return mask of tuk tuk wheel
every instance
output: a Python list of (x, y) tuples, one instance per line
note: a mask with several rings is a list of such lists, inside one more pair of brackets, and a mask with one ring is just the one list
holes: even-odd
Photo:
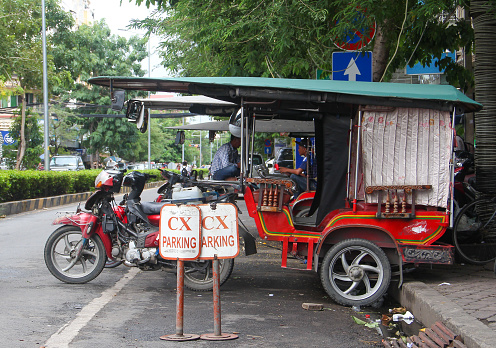
[(348, 306), (361, 306), (370, 305), (381, 299), (388, 289), (391, 277), (391, 267), (385, 252), (372, 242), (362, 239), (348, 239), (335, 244), (326, 254), (320, 269), (320, 276), (323, 287), (331, 298), (337, 303)]

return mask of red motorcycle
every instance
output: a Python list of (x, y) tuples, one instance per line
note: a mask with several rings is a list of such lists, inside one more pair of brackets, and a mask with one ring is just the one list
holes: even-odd
[[(175, 200), (167, 199), (157, 202), (140, 202), (140, 196), (147, 180), (151, 175), (134, 171), (125, 175), (123, 171), (103, 170), (94, 181), (96, 190), (87, 200), (82, 211), (79, 206), (75, 214), (58, 218), (52, 223), (64, 225), (54, 231), (47, 240), (44, 251), (45, 262), (50, 272), (58, 279), (66, 283), (77, 284), (85, 283), (97, 277), (103, 270), (107, 262), (114, 264), (121, 262), (128, 266), (138, 267), (143, 270), (165, 270), (176, 272), (176, 262), (161, 259), (158, 246), (160, 211), (163, 205), (169, 203), (187, 203), (190, 199)], [(185, 261), (185, 286), (190, 289), (200, 291), (212, 290), (213, 283), (212, 261)], [(234, 263), (233, 258), (220, 261), (220, 280), (221, 284), (228, 279), (232, 271)], [(117, 204), (113, 196), (120, 191), (121, 186), (131, 186), (131, 192), (125, 195), (123, 201)], [(215, 196), (207, 189), (201, 196), (195, 199), (195, 203), (205, 202), (205, 197)], [(216, 201), (232, 200), (233, 194), (219, 195), (215, 193)]]

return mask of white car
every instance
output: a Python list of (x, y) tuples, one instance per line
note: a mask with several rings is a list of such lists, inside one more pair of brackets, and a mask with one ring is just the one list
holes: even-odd
[(265, 162), (265, 165), (268, 170), (269, 174), (274, 174), (275, 169), (274, 166), (275, 159), (273, 157)]
[(9, 168), (7, 164), (6, 159), (3, 159), (0, 163), (0, 170), (8, 170)]
[(66, 155), (62, 155), (58, 156), (53, 156), (50, 160), (50, 171), (75, 171), (84, 170), (85, 168), (82, 158), (80, 156)]

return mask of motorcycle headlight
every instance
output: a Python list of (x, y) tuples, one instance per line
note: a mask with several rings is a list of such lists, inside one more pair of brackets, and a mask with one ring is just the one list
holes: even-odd
[(113, 186), (112, 177), (112, 175), (106, 171), (105, 170), (101, 172), (100, 172), (98, 176), (96, 177), (95, 182), (95, 188), (100, 188), (105, 185), (106, 186)]

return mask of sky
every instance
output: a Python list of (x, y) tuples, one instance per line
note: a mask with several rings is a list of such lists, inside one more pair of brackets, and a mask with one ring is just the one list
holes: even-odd
[[(125, 30), (131, 19), (144, 19), (153, 9), (147, 9), (143, 2), (141, 6), (136, 6), (134, 0), (130, 4), (129, 0), (122, 0), (122, 6), (119, 0), (91, 0), (90, 7), (94, 12), (95, 20), (105, 19), (113, 34), (128, 38), (133, 35), (140, 34), (138, 30)], [(152, 35), (150, 42), (151, 60), (150, 59), (151, 73), (151, 77), (165, 77), (170, 76), (170, 73), (160, 65), (160, 59), (157, 53), (154, 53), (159, 43), (159, 39)], [(146, 76), (148, 75), (148, 59), (145, 59), (142, 63), (143, 70), (147, 71)]]
[[(129, 4), (129, 0), (122, 0), (122, 7), (119, 0), (91, 0), (90, 6), (94, 11), (95, 20), (105, 18), (106, 22), (114, 34), (128, 38), (133, 35), (139, 34), (139, 31), (127, 31), (118, 29), (125, 29), (131, 19), (144, 19), (152, 10), (152, 8), (148, 9), (144, 5), (140, 6), (135, 5), (135, 1)], [(169, 77), (172, 75), (167, 70), (160, 65), (160, 59), (157, 53), (153, 54), (159, 43), (159, 39), (152, 35), (150, 42), (151, 56), (151, 77)], [(188, 122), (191, 123), (206, 122), (210, 120), (207, 116), (197, 116), (189, 119)], [(147, 71), (146, 76), (148, 76), (148, 60), (146, 58), (142, 63), (143, 70)], [(163, 95), (171, 93), (162, 92), (157, 94)]]

